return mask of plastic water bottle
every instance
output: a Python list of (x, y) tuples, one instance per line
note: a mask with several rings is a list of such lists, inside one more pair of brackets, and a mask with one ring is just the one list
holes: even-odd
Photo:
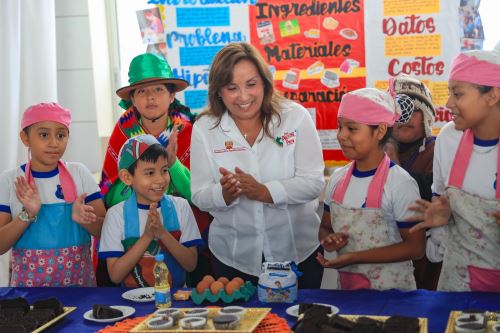
[(169, 273), (168, 268), (164, 261), (164, 254), (159, 254), (155, 256), (156, 262), (154, 266), (153, 271), (155, 279), (155, 304), (157, 308), (162, 308), (171, 307), (171, 299), (170, 286), (168, 281), (168, 277)]

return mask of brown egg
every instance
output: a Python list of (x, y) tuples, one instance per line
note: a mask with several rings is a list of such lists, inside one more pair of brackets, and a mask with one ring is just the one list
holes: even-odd
[(236, 281), (239, 285), (240, 286), (242, 286), (244, 284), (244, 280), (243, 279), (239, 277), (236, 277), (232, 279), (232, 281)]
[(210, 284), (211, 284), (216, 280), (210, 275), (205, 275), (202, 280), (203, 281), (208, 281), (209, 283)]
[(225, 285), (227, 285), (227, 284), (229, 281), (229, 279), (225, 277), (221, 277), (216, 280), (220, 282), (221, 282)]
[(225, 287), (225, 290), (228, 295), (232, 295), (233, 294), (235, 290), (239, 290), (240, 286), (238, 282), (239, 281), (231, 281), (227, 283)]
[(199, 282), (196, 288), (196, 289), (199, 294), (203, 293), (205, 289), (210, 288), (210, 283), (207, 281), (202, 280), (202, 281)]
[(224, 288), (224, 284), (223, 283), (219, 281), (216, 281), (211, 284), (210, 289), (212, 293), (212, 294), (216, 295), (219, 291), (220, 290)]

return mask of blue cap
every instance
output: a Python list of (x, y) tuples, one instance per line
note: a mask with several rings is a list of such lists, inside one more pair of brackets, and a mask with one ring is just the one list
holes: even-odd
[(155, 256), (155, 260), (158, 262), (160, 262), (164, 261), (164, 255), (162, 254), (158, 254)]

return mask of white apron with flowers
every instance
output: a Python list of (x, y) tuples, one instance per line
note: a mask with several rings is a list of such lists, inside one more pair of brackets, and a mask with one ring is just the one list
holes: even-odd
[[(390, 236), (390, 227), (385, 220), (381, 205), (383, 190), (389, 171), (390, 161), (386, 154), (369, 185), (366, 202), (366, 208), (352, 208), (344, 206), (342, 202), (354, 167), (354, 162), (338, 183), (332, 196), (332, 201), (330, 208), (332, 227), (334, 231), (348, 234), (349, 240), (347, 244), (337, 252), (340, 254), (368, 250), (394, 244)], [(366, 288), (383, 290), (394, 288), (406, 290), (416, 289), (416, 283), (414, 278), (412, 261), (389, 263), (355, 264), (344, 267), (339, 270), (340, 287), (344, 290), (349, 290)]]
[[(462, 190), (462, 186), (469, 162), (473, 147), (473, 134), (471, 130), (467, 130), (463, 135), (450, 172), (450, 178), (445, 193), (450, 203), (452, 214), (452, 218), (448, 225), (448, 235), (441, 274), (438, 285), (438, 290), (455, 291), (481, 291), (500, 292), (500, 229), (491, 213), (496, 210), (500, 211), (500, 189), (498, 185), (500, 170), (497, 170), (497, 178), (496, 199), (486, 199)], [(500, 164), (500, 155), (497, 169)]]

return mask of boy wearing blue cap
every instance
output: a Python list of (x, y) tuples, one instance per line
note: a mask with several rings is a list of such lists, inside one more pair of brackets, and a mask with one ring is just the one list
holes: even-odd
[(170, 182), (166, 151), (157, 139), (151, 135), (140, 135), (127, 140), (121, 149), (118, 162), (119, 176), (122, 182), (133, 191), (126, 201), (117, 204), (108, 210), (104, 221), (99, 250), (99, 258), (105, 259), (111, 280), (116, 283), (121, 283), (128, 287), (141, 287), (154, 286), (153, 268), (155, 254), (165, 253), (165, 260), (170, 272), (169, 279), (172, 287), (183, 287), (186, 273), (194, 270), (197, 262), (197, 253), (196, 246), (201, 244), (202, 240), (192, 211), (186, 199), (164, 194)]

